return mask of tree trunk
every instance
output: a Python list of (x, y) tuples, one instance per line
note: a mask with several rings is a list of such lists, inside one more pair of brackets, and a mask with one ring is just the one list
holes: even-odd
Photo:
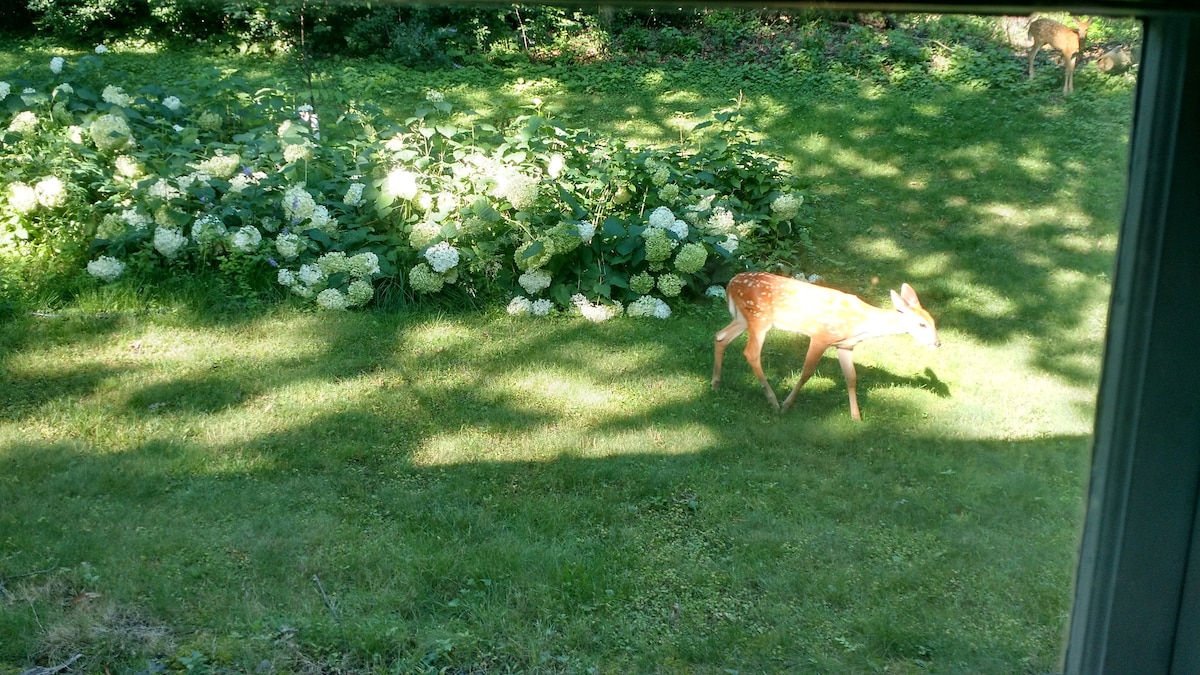
[(1134, 62), (1129, 48), (1122, 46), (1110, 50), (1096, 60), (1096, 68), (1101, 72), (1113, 75), (1119, 74), (1124, 72), (1132, 66)]

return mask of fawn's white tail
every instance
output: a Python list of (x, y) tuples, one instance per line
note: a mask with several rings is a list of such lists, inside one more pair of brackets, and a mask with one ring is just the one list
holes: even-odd
[(1030, 78), (1034, 77), (1034, 59), (1043, 46), (1048, 46), (1063, 53), (1065, 72), (1063, 94), (1073, 92), (1073, 74), (1076, 67), (1081, 48), (1085, 40), (1090, 21), (1077, 18), (1078, 32), (1058, 22), (1044, 17), (1031, 22), (1028, 29), (1029, 36), (1034, 40), (1028, 56)]
[[(789, 278), (761, 272), (749, 272), (736, 275), (727, 285), (726, 294), (733, 321), (715, 335), (713, 390), (719, 387), (724, 352), (729, 343), (744, 332), (749, 333), (744, 354), (773, 408), (781, 412), (791, 406), (799, 390), (813, 374), (823, 353), (830, 347), (836, 347), (840, 365), (847, 384), (852, 419), (861, 420), (856, 391), (856, 377), (852, 350), (861, 341), (886, 335), (908, 333), (919, 342), (936, 348), (940, 343), (933, 317), (921, 306), (915, 291), (905, 283), (900, 293), (891, 292), (894, 310), (877, 308), (851, 294)], [(810, 342), (801, 377), (781, 407), (761, 368), (761, 352), (766, 334), (773, 327), (809, 335)]]

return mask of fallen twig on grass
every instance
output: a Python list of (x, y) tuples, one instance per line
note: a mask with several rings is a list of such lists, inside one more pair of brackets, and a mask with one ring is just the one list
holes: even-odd
[(327, 594), (318, 576), (315, 573), (312, 578), (316, 584), (321, 595), (326, 605), (338, 624), (342, 626), (342, 622), (338, 613)]

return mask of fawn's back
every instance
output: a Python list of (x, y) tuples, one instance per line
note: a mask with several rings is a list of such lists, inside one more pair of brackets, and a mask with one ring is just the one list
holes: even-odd
[(828, 345), (850, 347), (873, 335), (881, 314), (889, 316), (893, 313), (875, 307), (853, 295), (803, 281), (764, 273), (743, 273), (735, 276), (726, 290), (732, 314), (743, 316), (748, 326), (755, 332), (773, 327), (818, 338)]

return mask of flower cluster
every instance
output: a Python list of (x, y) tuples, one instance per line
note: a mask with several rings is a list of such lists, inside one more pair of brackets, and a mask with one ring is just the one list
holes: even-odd
[(536, 295), (550, 286), (552, 279), (551, 275), (544, 270), (538, 269), (521, 274), (518, 280), (519, 284), (525, 291), (531, 295)]
[(192, 240), (202, 247), (212, 245), (222, 240), (227, 235), (227, 229), (223, 221), (217, 216), (211, 214), (207, 214), (196, 219), (192, 226)]
[(114, 114), (105, 114), (96, 118), (89, 127), (89, 134), (93, 142), (100, 151), (116, 151), (131, 143), (132, 139), (129, 126), (124, 118)]
[(695, 242), (691, 242), (681, 246), (675, 258), (675, 269), (680, 272), (686, 274), (693, 274), (699, 272), (705, 265), (708, 256), (707, 249), (701, 244)]
[(125, 263), (111, 256), (101, 256), (94, 260), (89, 262), (86, 268), (88, 273), (94, 277), (106, 282), (111, 282), (120, 277), (126, 267)]
[(425, 250), (424, 256), (433, 270), (439, 274), (444, 273), (457, 266), (460, 258), (460, 254), (458, 250), (447, 242), (443, 241)]
[(427, 263), (420, 263), (412, 268), (409, 273), (409, 286), (415, 291), (422, 293), (434, 293), (441, 290), (445, 282), (443, 276), (433, 271)]
[(530, 315), (539, 317), (548, 315), (552, 308), (552, 303), (547, 299), (531, 300), (523, 296), (516, 296), (508, 303), (507, 310), (510, 315), (517, 316), (523, 316)]
[(538, 197), (540, 181), (532, 176), (515, 172), (503, 176), (497, 191), (499, 196), (507, 200), (517, 211), (527, 211), (533, 208)]
[(354, 183), (349, 186), (343, 200), (344, 203), (349, 206), (354, 207), (362, 204), (363, 199), (364, 185), (360, 183)]
[(671, 317), (671, 309), (664, 300), (648, 295), (646, 295), (629, 304), (626, 310), (626, 314), (631, 317), (651, 317), (661, 319), (665, 319)]
[(404, 169), (397, 168), (388, 173), (384, 181), (385, 190), (388, 194), (410, 201), (416, 197), (419, 191), (416, 175)]
[(198, 172), (222, 180), (228, 180), (239, 170), (241, 163), (241, 158), (239, 154), (227, 155), (218, 153), (192, 166)]
[(771, 210), (775, 217), (784, 221), (793, 219), (798, 215), (800, 208), (803, 203), (803, 197), (798, 195), (788, 193), (778, 196), (771, 204)]
[(655, 284), (655, 279), (647, 272), (642, 272), (630, 278), (629, 283), (630, 290), (641, 295), (645, 295), (653, 291)]
[(262, 235), (258, 228), (252, 225), (247, 225), (238, 229), (230, 238), (230, 245), (236, 250), (243, 252), (250, 252), (257, 249), (262, 240)]
[(132, 101), (131, 97), (124, 92), (123, 88), (113, 85), (107, 85), (102, 92), (102, 99), (106, 102), (119, 107), (129, 107)]
[(31, 111), (26, 110), (21, 112), (14, 116), (8, 127), (9, 132), (21, 134), (29, 134), (38, 131), (39, 122), (36, 114)]
[(160, 254), (169, 259), (176, 257), (187, 242), (187, 238), (182, 235), (178, 230), (172, 228), (161, 226), (157, 226), (153, 236), (153, 246)]
[(10, 206), (18, 213), (28, 213), (34, 210), (38, 205), (38, 198), (35, 189), (24, 183), (19, 181), (15, 181), (9, 185), (9, 192), (8, 201)]
[(167, 96), (162, 101), (162, 105), (172, 111), (177, 111), (181, 109), (182, 105), (182, 101), (176, 96)]
[(684, 286), (684, 282), (682, 278), (673, 273), (667, 273), (658, 277), (657, 282), (657, 286), (664, 296), (669, 297), (677, 297), (681, 293)]
[(609, 304), (601, 303), (593, 303), (586, 298), (583, 294), (577, 294), (571, 297), (571, 301), (585, 319), (594, 322), (602, 322), (621, 315), (623, 311), (622, 306), (618, 303)]

